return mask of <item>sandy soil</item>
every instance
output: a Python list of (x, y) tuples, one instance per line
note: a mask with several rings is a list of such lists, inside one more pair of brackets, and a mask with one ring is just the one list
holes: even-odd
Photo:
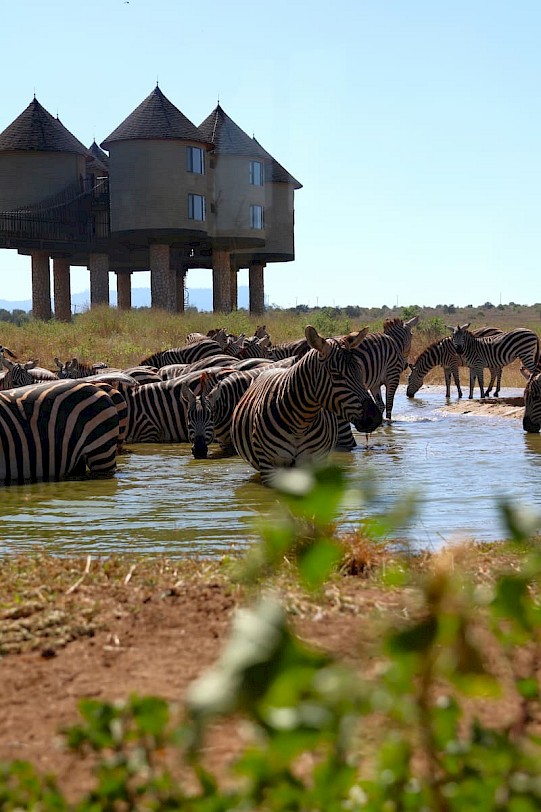
[(466, 415), (489, 417), (508, 417), (518, 419), (522, 419), (524, 411), (524, 397), (511, 397), (509, 398), (463, 399), (442, 408), (447, 412), (451, 412)]
[[(250, 597), (215, 563), (179, 563), (158, 559), (57, 560), (38, 555), (34, 558), (6, 559), (0, 565), (0, 760), (24, 759), (33, 762), (40, 771), (56, 774), (63, 790), (73, 801), (92, 785), (91, 767), (66, 749), (59, 730), (78, 721), (77, 702), (86, 696), (111, 701), (134, 693), (158, 695), (180, 706), (188, 685), (215, 661), (227, 637), (234, 609)], [(382, 638), (382, 624), (395, 626), (419, 614), (419, 595), (415, 590), (384, 587), (376, 578), (353, 576), (334, 579), (317, 600), (305, 596), (297, 587), (286, 586), (280, 594), (295, 629), (303, 639), (364, 670), (374, 667), (374, 646)], [(242, 744), (241, 728), (230, 721), (216, 726), (206, 753), (208, 765), (219, 774), (228, 768)], [(492, 580), (491, 557), (482, 555), (473, 562), (473, 577)], [(513, 701), (501, 701), (498, 719), (513, 711)]]

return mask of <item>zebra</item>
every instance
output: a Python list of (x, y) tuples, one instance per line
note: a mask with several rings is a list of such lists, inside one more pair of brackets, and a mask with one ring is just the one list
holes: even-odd
[[(400, 345), (392, 334), (373, 333), (368, 335), (352, 352), (355, 359), (360, 366), (362, 379), (365, 385), (370, 391), (381, 412), (385, 411), (386, 419), (390, 420), (394, 403), (394, 399), (400, 380), (401, 373), (408, 367), (402, 351), (403, 345), (403, 337), (401, 333)], [(381, 385), (385, 385), (386, 395), (384, 404), (381, 392)]]
[[(193, 413), (193, 408), (189, 415), (189, 405), (184, 387), (187, 382), (182, 377), (136, 387), (127, 393), (127, 403), (128, 407), (126, 443), (181, 443), (192, 442), (192, 446), (199, 451), (202, 446), (200, 440), (195, 442), (188, 425), (189, 419)], [(205, 419), (212, 425), (212, 414), (207, 406)], [(200, 386), (202, 377), (204, 382), (205, 373), (199, 373)], [(198, 416), (197, 422), (200, 427), (201, 421)]]
[(416, 316), (404, 322), (402, 318), (396, 318), (386, 319), (383, 323), (383, 333), (393, 338), (400, 348), (407, 362), (411, 350), (412, 336), (412, 328), (418, 324), (419, 316)]
[(306, 326), (305, 335), (312, 349), (289, 368), (260, 373), (242, 396), (232, 415), (231, 436), (236, 451), (247, 463), (260, 472), (263, 483), (270, 484), (274, 468), (287, 467), (326, 457), (336, 446), (338, 417), (353, 422), (359, 431), (372, 432), (382, 423), (381, 414), (371, 395), (360, 380), (359, 367), (352, 352), (367, 334), (367, 328), (339, 339), (323, 339), (312, 326)]
[(176, 364), (193, 363), (202, 358), (223, 353), (224, 351), (218, 342), (210, 338), (206, 338), (181, 348), (175, 348), (162, 351), (143, 359), (138, 366), (150, 366), (158, 368), (171, 364)]
[(299, 358), (308, 352), (311, 348), (306, 338), (302, 338), (297, 340), (289, 342), (284, 342), (276, 345), (269, 348), (269, 355), (272, 360), (281, 360), (293, 356)]
[(481, 399), (485, 397), (483, 374), (484, 368), (504, 367), (518, 358), (531, 374), (535, 371), (537, 361), (539, 357), (539, 339), (536, 333), (526, 328), (519, 328), (493, 336), (475, 337), (468, 329), (470, 324), (455, 327), (447, 326), (452, 333), (452, 340), (455, 348), (462, 362), (470, 368), (478, 379), (481, 392)]
[(4, 376), (0, 379), (0, 390), (8, 390), (13, 388), (31, 385), (50, 380), (58, 380), (58, 376), (50, 371), (40, 367), (36, 367), (36, 361), (29, 361), (23, 364), (19, 363), (15, 363), (0, 355), (0, 360), (7, 371)]
[(108, 369), (108, 364), (104, 362), (100, 362), (90, 365), (81, 363), (75, 357), (68, 361), (64, 364), (58, 357), (54, 357), (54, 361), (59, 370), (58, 375), (58, 379), (82, 379), (91, 376), (104, 369)]
[(208, 447), (214, 439), (214, 428), (211, 411), (206, 399), (206, 386), (204, 381), (201, 386), (201, 394), (197, 397), (185, 381), (182, 385), (181, 393), (187, 405), (187, 437), (188, 441), (191, 445), (192, 454), (195, 459), (206, 459), (208, 454)]
[(236, 371), (216, 383), (214, 387), (210, 389), (207, 400), (211, 409), (214, 432), (214, 438), (219, 444), (222, 450), (229, 453), (236, 453), (231, 437), (231, 423), (233, 411), (241, 398), (260, 372), (260, 368), (250, 370)]
[(541, 428), (541, 368), (538, 366), (535, 371), (531, 373), (522, 367), (521, 371), (527, 381), (524, 393), (524, 403), (523, 428), (526, 433), (539, 433)]
[[(460, 384), (459, 369), (463, 361), (456, 351), (452, 337), (449, 336), (434, 342), (422, 351), (415, 361), (410, 367), (411, 371), (408, 380), (406, 392), (408, 398), (412, 398), (421, 387), (428, 372), (436, 366), (443, 366), (446, 391), (446, 398), (450, 398), (451, 377), (453, 378), (457, 391), (458, 397), (462, 398), (462, 390)], [(489, 385), (485, 393), (488, 397), (495, 383), (494, 397), (498, 397), (501, 385), (502, 367), (491, 367), (490, 371), (491, 375)], [(471, 332), (476, 336), (498, 335), (502, 332), (496, 328), (481, 328)], [(473, 398), (476, 376), (474, 369), (470, 369), (470, 378), (469, 399)], [(480, 389), (483, 384), (479, 383)]]
[(124, 374), (128, 375), (136, 380), (138, 384), (143, 385), (149, 383), (158, 382), (162, 378), (158, 375), (158, 371), (148, 367), (135, 366), (122, 370)]
[(84, 476), (88, 468), (91, 476), (112, 475), (116, 469), (117, 444), (119, 433), (119, 418), (116, 406), (107, 392), (90, 383), (59, 380), (0, 392), (0, 481), (7, 485)]

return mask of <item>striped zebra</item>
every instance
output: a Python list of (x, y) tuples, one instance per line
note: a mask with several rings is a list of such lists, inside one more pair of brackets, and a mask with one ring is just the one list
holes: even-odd
[(235, 371), (217, 383), (209, 392), (207, 400), (211, 409), (214, 432), (214, 437), (224, 451), (235, 453), (231, 435), (231, 425), (233, 412), (241, 398), (252, 383), (262, 370), (258, 369)]
[(299, 358), (308, 352), (311, 348), (306, 338), (302, 338), (297, 340), (289, 342), (285, 342), (269, 347), (269, 355), (272, 360), (281, 360), (293, 356)]
[(531, 373), (525, 369), (521, 368), (522, 373), (526, 379), (527, 383), (524, 392), (524, 403), (523, 428), (526, 433), (539, 433), (541, 428), (541, 370), (538, 366), (535, 372)]
[(0, 379), (0, 390), (8, 390), (14, 388), (31, 385), (47, 381), (58, 380), (58, 376), (50, 371), (40, 367), (36, 367), (36, 361), (29, 361), (23, 364), (19, 363), (15, 363), (0, 355), (0, 360), (7, 371)]
[[(186, 382), (182, 377), (136, 387), (128, 393), (127, 401), (128, 409), (126, 443), (190, 443), (200, 449), (202, 444), (199, 440), (195, 443), (188, 422), (194, 413), (192, 403), (191, 412), (184, 388)], [(212, 426), (212, 414), (207, 406), (205, 419)], [(201, 422), (198, 416), (197, 422), (200, 427)]]
[(222, 354), (224, 351), (219, 343), (210, 338), (206, 338), (190, 345), (180, 348), (175, 348), (162, 351), (143, 359), (138, 366), (151, 366), (159, 369), (164, 366), (171, 364), (176, 364), (193, 363), (203, 358), (213, 355)]
[(526, 328), (519, 328), (493, 336), (477, 337), (470, 332), (468, 324), (461, 326), (447, 328), (451, 330), (453, 344), (464, 365), (470, 367), (478, 379), (481, 392), (481, 399), (485, 397), (483, 373), (484, 368), (504, 367), (518, 358), (531, 374), (535, 371), (537, 361), (539, 357), (539, 339), (536, 333)]
[[(434, 342), (422, 351), (415, 361), (410, 367), (411, 371), (408, 380), (406, 394), (411, 399), (421, 387), (427, 374), (436, 366), (442, 366), (444, 371), (444, 377), (446, 389), (446, 398), (450, 398), (451, 378), (453, 378), (457, 391), (458, 397), (462, 398), (462, 391), (460, 383), (459, 371), (462, 361), (455, 348), (452, 337), (449, 336)], [(485, 392), (486, 396), (490, 394), (495, 383), (494, 397), (498, 397), (501, 385), (502, 367), (494, 367), (489, 369), (491, 375), (489, 385)], [(502, 331), (495, 328), (481, 328), (471, 333), (476, 336), (500, 335)], [(477, 377), (473, 369), (470, 369), (469, 394), (469, 399), (473, 399), (475, 384)], [(480, 390), (483, 383), (479, 382)]]
[(382, 423), (381, 414), (369, 392), (360, 381), (359, 367), (352, 352), (367, 334), (368, 328), (339, 339), (323, 339), (312, 326), (307, 326), (305, 333), (312, 349), (289, 368), (260, 373), (248, 388), (233, 412), (231, 430), (233, 444), (240, 457), (261, 473), (262, 482), (269, 484), (274, 468), (289, 467), (325, 457), (336, 447), (338, 417), (353, 423), (359, 431), (372, 432)]
[(412, 339), (412, 328), (418, 324), (419, 316), (416, 316), (404, 322), (402, 318), (396, 318), (386, 319), (383, 323), (383, 333), (393, 339), (401, 349), (402, 353), (407, 362), (411, 349)]
[(82, 379), (96, 374), (104, 369), (108, 369), (108, 365), (104, 362), (99, 362), (91, 365), (80, 363), (77, 358), (73, 358), (64, 364), (58, 357), (54, 357), (54, 361), (59, 370), (58, 375), (58, 379)]
[[(353, 350), (353, 354), (361, 369), (362, 380), (373, 396), (381, 412), (385, 411), (386, 418), (390, 420), (394, 403), (394, 399), (400, 380), (400, 376), (407, 366), (403, 353), (403, 334), (400, 335), (400, 344), (392, 334), (373, 333), (369, 335)], [(381, 393), (382, 384), (386, 389), (385, 405)]]
[(188, 441), (191, 445), (192, 456), (196, 459), (206, 459), (208, 454), (208, 446), (214, 441), (214, 429), (211, 410), (206, 400), (206, 384), (203, 382), (200, 395), (196, 396), (185, 381), (182, 386), (182, 395), (187, 405), (187, 437)]
[(115, 473), (119, 422), (117, 409), (108, 393), (88, 382), (54, 381), (0, 392), (0, 481), (6, 484), (55, 480), (84, 476), (88, 468), (92, 476), (109, 475)]

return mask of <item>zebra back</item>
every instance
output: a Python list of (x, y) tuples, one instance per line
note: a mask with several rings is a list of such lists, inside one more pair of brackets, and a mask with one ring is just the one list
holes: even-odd
[(4, 484), (53, 480), (85, 475), (87, 467), (92, 475), (109, 475), (115, 472), (119, 422), (117, 409), (108, 393), (90, 383), (61, 380), (23, 387), (0, 393), (0, 479)]
[(175, 348), (162, 351), (149, 356), (141, 361), (139, 366), (151, 366), (159, 369), (164, 366), (172, 364), (176, 364), (193, 363), (202, 358), (221, 353), (222, 349), (219, 343), (210, 338), (206, 338), (190, 345), (180, 348)]

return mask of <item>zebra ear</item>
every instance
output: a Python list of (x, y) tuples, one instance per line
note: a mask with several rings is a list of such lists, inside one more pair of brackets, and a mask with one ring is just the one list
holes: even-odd
[(419, 315), (416, 315), (404, 323), (405, 328), (406, 327), (411, 328), (415, 327), (418, 323), (419, 319)]
[(24, 364), (24, 369), (29, 370), (35, 368), (36, 364), (36, 361), (34, 360), (30, 361), (29, 361)]
[(348, 344), (350, 349), (359, 347), (359, 345), (369, 333), (369, 327), (367, 326), (355, 333), (351, 333), (346, 336), (346, 340)]
[(471, 323), (468, 323), (461, 326), (460, 329), (464, 331), (469, 329)]
[(305, 336), (308, 342), (311, 347), (318, 350), (324, 357), (328, 354), (329, 348), (326, 341), (317, 331), (313, 326), (309, 325), (305, 329)]
[(181, 395), (184, 400), (190, 405), (195, 401), (195, 396), (190, 388), (186, 382), (183, 382), (181, 389)]
[(1, 355), (0, 354), (0, 358), (1, 360), (3, 365), (8, 369), (12, 369), (15, 365), (13, 362)]
[(453, 326), (447, 325), (446, 324), (446, 328), (454, 334), (455, 332), (455, 328)]

